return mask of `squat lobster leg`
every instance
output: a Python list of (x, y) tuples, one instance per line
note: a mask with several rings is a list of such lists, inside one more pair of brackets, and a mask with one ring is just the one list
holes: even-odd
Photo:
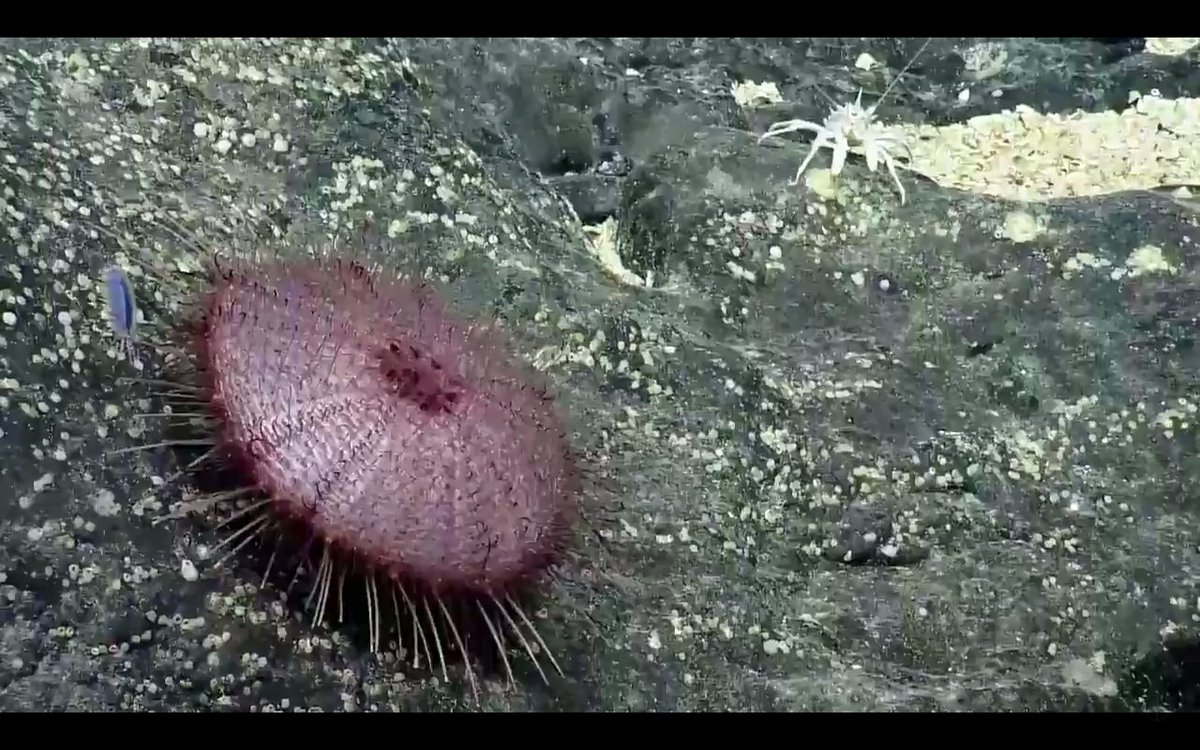
[[(887, 149), (894, 145), (891, 140), (870, 145), (865, 148), (865, 156), (869, 170), (874, 172), (878, 164), (879, 159), (882, 159), (899, 191), (901, 204), (906, 203), (906, 192), (897, 174), (894, 159)], [(908, 151), (907, 145), (901, 144), (904, 149)]]
[(768, 138), (800, 130), (808, 130), (814, 132), (815, 136), (807, 155), (797, 170), (795, 175), (789, 184), (793, 186), (798, 184), (801, 176), (816, 154), (822, 148), (829, 148), (834, 151), (833, 162), (830, 170), (835, 174), (839, 172), (844, 162), (848, 146), (843, 138), (838, 138), (836, 144), (830, 134), (823, 126), (804, 120), (797, 119), (779, 122), (773, 125), (758, 138), (759, 143)]

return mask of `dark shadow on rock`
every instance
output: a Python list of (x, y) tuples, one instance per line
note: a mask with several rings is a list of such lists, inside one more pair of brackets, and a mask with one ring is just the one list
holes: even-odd
[(1195, 712), (1200, 711), (1200, 643), (1194, 639), (1175, 639), (1157, 651), (1142, 658), (1121, 678), (1120, 689), (1122, 697), (1132, 705), (1149, 708), (1164, 708), (1170, 711)]

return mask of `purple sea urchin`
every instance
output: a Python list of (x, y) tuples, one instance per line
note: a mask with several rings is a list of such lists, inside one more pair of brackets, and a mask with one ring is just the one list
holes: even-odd
[(225, 459), (245, 484), (236, 490), (191, 499), (185, 508), (196, 511), (232, 497), (254, 498), (236, 514), (251, 520), (224, 541), (240, 546), (270, 531), (299, 531), (318, 563), (311, 596), (317, 621), (323, 619), (336, 583), (340, 607), (347, 595), (346, 571), (361, 576), (372, 650), (380, 647), (381, 612), (389, 608), (410, 627), (413, 657), (445, 666), (449, 650), (461, 652), (473, 690), (479, 692), (470, 664), (471, 638), (462, 615), (473, 615), (484, 641), (495, 647), (510, 678), (509, 647), (525, 652), (545, 679), (538, 651), (559, 667), (518, 600), (558, 560), (577, 513), (580, 474), (552, 397), (508, 354), (495, 332), (453, 317), (430, 288), (349, 261), (272, 261), (214, 265), (208, 287), (200, 294), (197, 318), (184, 327), (196, 378), (184, 386), (212, 419), (214, 448), (204, 457)]

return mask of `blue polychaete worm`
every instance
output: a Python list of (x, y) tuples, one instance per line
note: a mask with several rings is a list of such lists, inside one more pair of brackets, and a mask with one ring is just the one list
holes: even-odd
[(136, 331), (137, 321), (137, 309), (132, 284), (123, 270), (116, 265), (105, 268), (104, 274), (108, 303), (110, 323), (115, 334), (122, 339), (126, 353), (130, 355)]

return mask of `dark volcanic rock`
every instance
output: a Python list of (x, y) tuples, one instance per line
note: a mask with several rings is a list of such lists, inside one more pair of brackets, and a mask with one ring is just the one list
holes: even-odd
[(902, 535), (897, 535), (886, 511), (853, 503), (845, 512), (841, 521), (837, 545), (826, 547), (823, 553), (827, 560), (854, 565), (866, 564), (897, 565), (914, 564), (926, 556), (926, 551), (902, 544)]
[[(9, 502), (0, 504), (0, 707), (105, 710), (368, 710), (469, 708), (464, 680), (365, 655), (351, 628), (315, 627), (247, 562), (208, 572), (199, 554), (215, 537), (194, 523), (149, 523), (180, 490), (155, 497), (156, 481), (179, 468), (166, 451), (106, 456), (106, 451), (161, 440), (157, 424), (136, 414), (158, 410), (108, 332), (98, 274), (109, 263), (167, 270), (133, 277), (149, 322), (174, 321), (196, 251), (172, 225), (212, 245), (269, 236), (272, 225), (296, 243), (351, 239), (367, 219), (387, 232), (399, 266), (430, 268), (465, 313), (498, 316), (561, 392), (579, 442), (619, 501), (594, 519), (539, 625), (568, 676), (547, 688), (524, 666), (520, 690), (487, 689), (487, 709), (698, 710), (1153, 709), (1195, 701), (1187, 659), (1173, 661), (1162, 690), (1117, 688), (1163, 650), (1163, 634), (1194, 639), (1199, 617), (1196, 415), (1199, 393), (1197, 219), (1186, 203), (1143, 191), (1025, 204), (939, 186), (905, 171), (906, 204), (887, 176), (852, 156), (838, 182), (820, 191), (787, 185), (808, 143), (757, 144), (780, 111), (739, 107), (730, 88), (741, 80), (778, 81), (790, 117), (821, 120), (835, 101), (887, 85), (881, 73), (853, 67), (864, 50), (896, 73), (922, 40), (184, 40), (0, 42), (0, 483)], [(1195, 50), (1180, 63), (1090, 40), (979, 42), (937, 39), (880, 109), (887, 121), (945, 123), (1023, 103), (1045, 110), (1103, 109), (1136, 88), (1175, 97), (1195, 92)], [(904, 565), (842, 565), (878, 555), (889, 540), (914, 556)], [(962, 106), (955, 97), (966, 84), (1000, 91)], [(613, 219), (598, 241), (582, 225)]]

